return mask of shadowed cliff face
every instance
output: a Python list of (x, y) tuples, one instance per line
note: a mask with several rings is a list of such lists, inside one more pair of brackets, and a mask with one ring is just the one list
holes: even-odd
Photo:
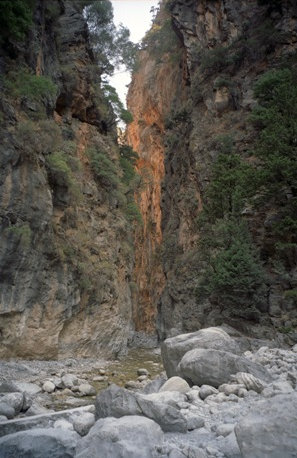
[[(34, 26), (28, 41), (17, 49), (12, 59), (3, 52), (1, 63), (5, 85), (1, 105), (1, 147), (0, 197), (0, 357), (17, 356), (35, 358), (51, 358), (76, 356), (114, 355), (125, 351), (131, 328), (131, 301), (129, 283), (132, 260), (131, 234), (117, 195), (117, 182), (111, 190), (110, 182), (95, 174), (88, 151), (94, 149), (106, 155), (109, 167), (113, 167), (120, 178), (119, 156), (115, 140), (112, 114), (101, 93), (99, 69), (95, 65), (88, 39), (87, 26), (80, 11), (74, 7), (74, 1), (52, 2), (50, 12), (43, 1), (37, 1), (34, 16)], [(22, 69), (50, 79), (58, 87), (55, 92), (46, 89), (39, 98), (34, 94), (25, 94), (17, 75)]]
[[(172, 46), (166, 57), (155, 57), (153, 48), (149, 45), (141, 57), (139, 69), (134, 74), (128, 100), (129, 107), (135, 119), (129, 130), (129, 141), (140, 156), (138, 167), (141, 174), (146, 175), (145, 167), (150, 169), (152, 178), (138, 197), (144, 221), (143, 231), (136, 235), (136, 263), (135, 274), (139, 288), (137, 315), (144, 316), (148, 312), (153, 318), (158, 307), (157, 327), (160, 339), (175, 334), (226, 321), (244, 331), (257, 335), (270, 335), (272, 327), (290, 326), (293, 331), (296, 324), (296, 305), (293, 299), (285, 299), (284, 290), (296, 287), (296, 258), (287, 269), (287, 281), (273, 267), (276, 259), (272, 247), (275, 242), (271, 234), (271, 223), (278, 210), (269, 202), (259, 210), (246, 208), (244, 217), (255, 245), (259, 250), (268, 278), (262, 304), (261, 318), (257, 325), (248, 318), (231, 318), (218, 303), (198, 296), (197, 289), (205, 263), (201, 256), (197, 243), (203, 230), (197, 223), (203, 204), (213, 165), (219, 153), (217, 138), (232, 136), (235, 152), (246, 159), (257, 134), (248, 119), (256, 101), (252, 90), (260, 75), (272, 68), (284, 65), (296, 55), (297, 39), (295, 30), (297, 17), (295, 4), (289, 1), (275, 7), (255, 1), (237, 2), (231, 0), (173, 1), (166, 2), (176, 34), (183, 45)], [(148, 253), (160, 253), (158, 261), (152, 262)], [(159, 16), (156, 24), (164, 23), (164, 16)], [(292, 331), (289, 336), (294, 340), (296, 336)], [(154, 168), (158, 164), (159, 172)], [(163, 279), (160, 283), (160, 271)]]

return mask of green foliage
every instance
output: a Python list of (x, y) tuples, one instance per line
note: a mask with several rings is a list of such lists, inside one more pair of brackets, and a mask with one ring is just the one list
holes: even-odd
[(108, 157), (104, 152), (100, 151), (95, 148), (90, 148), (87, 152), (90, 159), (90, 163), (91, 167), (94, 172), (96, 177), (102, 185), (108, 189), (115, 189), (120, 185), (120, 181), (117, 168), (115, 165)]
[(129, 70), (132, 70), (138, 46), (133, 43), (129, 40), (130, 33), (128, 29), (121, 25), (117, 28), (113, 21), (113, 12), (112, 3), (108, 0), (98, 0), (96, 1), (88, 1), (86, 6), (85, 13), (89, 27), (92, 43), (101, 68), (103, 69), (103, 73), (112, 74), (115, 67), (123, 65)]
[(122, 145), (121, 147), (120, 145), (120, 165), (122, 169), (123, 173), (122, 182), (127, 186), (131, 185), (136, 176), (135, 165), (137, 158), (138, 160), (138, 155), (130, 146), (126, 145)]
[(297, 301), (297, 289), (295, 288), (296, 289), (286, 290), (284, 293), (285, 298), (289, 299), (293, 299), (296, 303)]
[(160, 59), (165, 55), (169, 54), (172, 56), (179, 55), (179, 42), (176, 34), (173, 29), (172, 24), (171, 18), (168, 18), (159, 23), (155, 22), (150, 30), (146, 34), (143, 40), (142, 44), (143, 48), (148, 49), (151, 54)]
[(142, 224), (142, 217), (139, 209), (135, 201), (131, 201), (129, 202), (128, 202), (125, 210), (126, 216), (129, 222), (136, 222), (140, 224)]
[(241, 215), (247, 198), (254, 193), (253, 177), (253, 169), (241, 159), (239, 155), (233, 152), (232, 143), (232, 137), (228, 136), (217, 137), (215, 146), (219, 153), (212, 169), (211, 180), (205, 194), (204, 208), (198, 221), (203, 230), (199, 243), (201, 252), (207, 266), (201, 278), (201, 282), (198, 291), (198, 296), (208, 296), (210, 300), (220, 305), (229, 315), (257, 320), (258, 314), (256, 307), (262, 305), (265, 278), (263, 268), (258, 255), (254, 247), (246, 224)]
[(198, 290), (198, 294), (207, 294), (212, 296), (212, 300), (231, 312), (233, 316), (240, 316), (252, 319), (257, 319), (257, 315), (256, 306), (262, 304), (263, 298), (259, 291), (263, 288), (263, 284), (265, 279), (264, 271), (259, 261), (257, 253), (253, 247), (247, 227), (245, 222), (238, 219), (232, 219), (221, 221), (216, 227), (216, 240), (217, 246), (215, 251), (211, 254), (206, 272), (202, 284)]
[(8, 40), (10, 38), (12, 38), (19, 41), (24, 39), (26, 33), (30, 27), (32, 23), (32, 16), (35, 0), (0, 0), (0, 42)]
[(74, 176), (73, 171), (77, 166), (77, 161), (73, 160), (75, 159), (67, 154), (63, 151), (57, 151), (47, 156), (47, 167), (49, 171), (51, 180), (55, 186), (66, 187), (73, 201), (79, 200), (81, 196), (78, 184)]
[(253, 154), (259, 159), (260, 163), (257, 171), (261, 192), (265, 199), (271, 199), (280, 209), (282, 219), (273, 226), (275, 230), (284, 240), (296, 242), (297, 214), (297, 76), (292, 70), (286, 69), (272, 70), (266, 73), (260, 78), (255, 86), (255, 95), (258, 101), (258, 105), (254, 110), (251, 117), (254, 124), (258, 129), (258, 136), (254, 146)]
[(115, 88), (110, 85), (105, 83), (103, 86), (103, 91), (106, 98), (109, 103), (110, 103), (117, 118), (124, 122), (125, 124), (129, 124), (133, 121), (133, 117), (131, 113), (127, 110), (126, 110), (117, 93)]
[(17, 144), (24, 155), (28, 158), (35, 159), (37, 154), (47, 154), (56, 150), (62, 143), (61, 133), (57, 124), (51, 120), (42, 120), (38, 122), (30, 121), (29, 120), (18, 123), (15, 133), (15, 139)]
[(224, 77), (220, 77), (216, 79), (214, 83), (214, 87), (215, 89), (219, 89), (223, 87), (227, 87), (228, 88), (232, 87), (232, 81), (228, 78)]
[(135, 222), (141, 225), (142, 221), (142, 217), (138, 207), (135, 201), (134, 194), (135, 189), (139, 184), (139, 176), (136, 172), (135, 167), (136, 162), (138, 158), (138, 154), (128, 145), (120, 145), (120, 165), (123, 173), (122, 178), (122, 182), (126, 188), (126, 195), (127, 201), (125, 205), (125, 214), (129, 222)]
[(29, 73), (27, 70), (20, 70), (16, 72), (10, 72), (5, 80), (5, 86), (8, 91), (15, 97), (25, 97), (33, 101), (38, 101), (40, 102), (47, 98), (53, 98), (57, 93), (57, 87), (50, 78), (44, 76), (40, 76)]
[[(219, 218), (241, 215), (246, 198), (254, 191), (253, 182), (253, 169), (241, 159), (239, 155), (228, 149), (224, 149), (226, 144), (219, 154), (212, 168), (211, 181), (207, 189), (205, 197), (206, 203), (204, 212), (210, 221), (214, 221)], [(228, 139), (221, 139), (218, 141), (228, 141)]]

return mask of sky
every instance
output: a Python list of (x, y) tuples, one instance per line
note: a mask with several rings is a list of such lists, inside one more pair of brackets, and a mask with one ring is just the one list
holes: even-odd
[[(120, 22), (130, 30), (130, 39), (135, 43), (140, 41), (144, 36), (146, 32), (151, 26), (152, 14), (149, 12), (152, 6), (157, 7), (159, 2), (158, 0), (111, 0), (114, 11), (114, 21), (117, 26)], [(110, 84), (115, 87), (123, 103), (126, 103), (127, 86), (131, 80), (129, 72), (118, 72), (116, 71), (114, 75), (110, 80)]]

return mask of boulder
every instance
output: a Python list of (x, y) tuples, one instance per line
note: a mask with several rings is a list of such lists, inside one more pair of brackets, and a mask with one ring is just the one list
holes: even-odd
[(125, 389), (121, 388), (116, 385), (112, 384), (106, 389), (101, 391), (97, 396), (95, 405), (96, 411), (96, 419), (108, 417), (114, 417), (118, 418), (122, 416), (131, 415), (141, 415), (141, 410), (138, 404), (136, 399), (135, 394)]
[[(141, 410), (141, 414), (153, 420), (160, 425), (163, 431), (168, 432), (187, 432), (187, 422), (185, 418), (178, 409), (172, 406), (167, 403), (158, 401), (154, 399), (149, 399), (145, 396), (139, 395), (137, 397), (137, 402)], [(153, 394), (146, 396), (155, 396)]]
[(297, 393), (293, 393), (288, 395), (284, 394), (277, 395), (272, 398), (258, 402), (251, 412), (241, 420), (235, 427), (235, 432), (239, 447), (243, 458), (284, 458), (292, 458), (297, 456)]
[(261, 393), (265, 387), (265, 384), (260, 380), (251, 374), (243, 372), (240, 372), (235, 375), (236, 376), (230, 377), (239, 384), (240, 384), (244, 385), (247, 390), (252, 390), (258, 393)]
[(16, 382), (14, 383), (17, 389), (16, 391), (26, 393), (31, 396), (34, 396), (41, 392), (42, 390), (38, 385), (34, 383), (24, 382)]
[(71, 389), (74, 385), (75, 386), (79, 384), (78, 379), (75, 375), (71, 374), (67, 374), (62, 377), (62, 382), (64, 387), (67, 388)]
[(246, 358), (225, 351), (205, 349), (196, 349), (190, 351), (184, 355), (178, 367), (178, 371), (181, 376), (193, 384), (201, 385), (206, 384), (217, 387), (224, 383), (227, 383), (231, 376), (239, 372), (246, 372), (250, 373), (261, 380), (267, 381), (271, 381), (271, 377), (269, 373), (262, 365), (252, 362)]
[(199, 397), (203, 400), (205, 400), (208, 396), (218, 394), (218, 390), (212, 386), (206, 385), (202, 385), (199, 391)]
[(91, 396), (96, 395), (96, 391), (94, 387), (91, 385), (87, 383), (85, 383), (80, 385), (79, 385), (78, 389), (81, 394), (85, 396)]
[(23, 408), (24, 402), (24, 397), (23, 393), (15, 392), (17, 393), (8, 393), (0, 394), (0, 402), (2, 402), (8, 405), (14, 409), (16, 414), (20, 413)]
[(86, 412), (82, 414), (73, 418), (73, 427), (76, 432), (82, 436), (84, 436), (88, 433), (91, 428), (95, 423), (95, 417), (94, 413)]
[(65, 419), (61, 418), (61, 419), (56, 420), (53, 425), (54, 428), (60, 429), (64, 429), (72, 431), (74, 430), (73, 424)]
[(43, 391), (48, 392), (46, 393), (51, 393), (55, 391), (55, 387), (56, 388), (54, 383), (50, 381), (46, 381), (43, 385), (42, 387)]
[(46, 429), (40, 428), (19, 432), (2, 437), (0, 441), (1, 458), (21, 457), (40, 458), (49, 458), (58, 457), (69, 458), (73, 457), (79, 436), (76, 432), (67, 431), (66, 429), (60, 429), (50, 428)]
[[(145, 416), (153, 420), (159, 424), (164, 431), (173, 431), (186, 432), (187, 428), (186, 420), (178, 409), (169, 404), (168, 397), (165, 393), (157, 393), (149, 395), (144, 395), (126, 390), (115, 385), (111, 385), (110, 387), (102, 391), (97, 395), (96, 402), (96, 419), (108, 417), (114, 417), (118, 418), (124, 416), (130, 415)], [(169, 394), (171, 402), (176, 396), (181, 397), (184, 401), (184, 397), (181, 393)], [(175, 400), (173, 402), (179, 402)]]
[(4, 381), (0, 383), (0, 393), (12, 393), (21, 391), (23, 390), (20, 390), (15, 382), (12, 382)]
[(80, 441), (77, 447), (76, 454), (77, 458), (105, 457), (122, 458), (152, 458), (157, 447), (163, 441), (163, 434), (159, 425), (147, 418), (136, 416), (125, 416), (118, 419), (114, 418), (107, 418), (97, 421), (90, 431), (88, 435)]
[(177, 367), (182, 358), (188, 351), (201, 348), (206, 349), (214, 349), (219, 350), (223, 349), (226, 351), (233, 353), (238, 353), (238, 347), (234, 339), (233, 339), (222, 329), (215, 327), (211, 327), (209, 328), (203, 329), (193, 333), (179, 335), (175, 337), (169, 338), (164, 341), (161, 347), (161, 353), (164, 366), (168, 377), (171, 377), (176, 375), (180, 375), (177, 370)]
[(186, 393), (190, 390), (190, 386), (189, 385), (185, 380), (180, 377), (176, 376), (169, 378), (160, 389), (159, 392), (170, 391), (174, 391), (182, 393)]
[(176, 408), (180, 407), (179, 406), (179, 404), (184, 403), (187, 399), (187, 397), (185, 393), (181, 393), (177, 391), (166, 391), (162, 392), (154, 393), (146, 395), (141, 395), (141, 399), (143, 399), (154, 402), (166, 404)]
[(6, 403), (4, 402), (0, 402), (0, 414), (1, 416), (5, 416), (7, 419), (11, 419), (15, 417), (16, 413), (14, 408)]
[(142, 389), (142, 393), (146, 394), (150, 394), (156, 392), (160, 391), (159, 390), (163, 385), (166, 382), (167, 378), (165, 375), (162, 375), (155, 378), (155, 379), (151, 381)]

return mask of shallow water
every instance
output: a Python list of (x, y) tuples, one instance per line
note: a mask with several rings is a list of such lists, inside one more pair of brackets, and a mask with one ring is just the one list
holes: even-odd
[[(102, 367), (105, 371), (106, 380), (99, 382), (93, 382), (94, 377), (100, 376), (100, 367), (91, 368), (85, 373), (85, 377), (92, 386), (96, 389), (97, 393), (106, 388), (112, 383), (114, 383), (123, 388), (128, 381), (137, 381), (138, 376), (137, 371), (140, 368), (147, 369), (150, 375), (149, 379), (153, 379), (160, 374), (164, 370), (159, 350), (137, 349), (131, 349), (127, 355), (122, 357), (118, 360), (112, 361)], [(56, 410), (62, 410), (67, 408), (90, 404), (94, 403), (96, 396), (87, 396), (81, 397), (73, 395), (70, 399), (61, 393), (61, 395), (55, 395), (55, 399), (50, 407)]]

